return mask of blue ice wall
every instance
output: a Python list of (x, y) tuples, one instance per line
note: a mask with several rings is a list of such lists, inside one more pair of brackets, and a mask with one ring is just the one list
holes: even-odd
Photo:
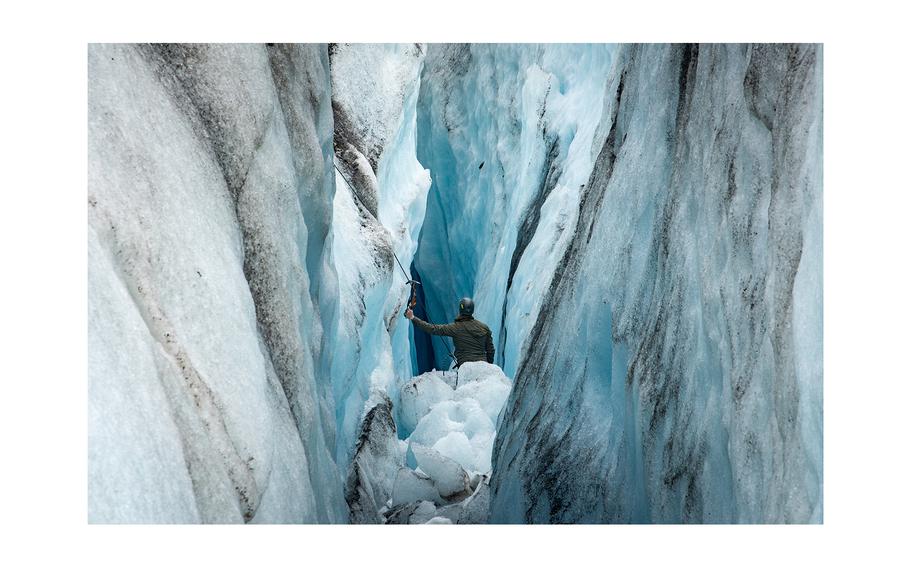
[(578, 219), (530, 337), (499, 427), (494, 454), (491, 519), (496, 522), (821, 523), (822, 517), (821, 119), (822, 115), (821, 46), (812, 45), (624, 46), (611, 76), (601, 138), (592, 149), (598, 155), (578, 205)]
[[(412, 340), (414, 348), (414, 359), (413, 364), (415, 376), (438, 368), (433, 348), (434, 337), (418, 328), (412, 326)], [(421, 285), (416, 290), (416, 303), (413, 309), (414, 314), (419, 318), (425, 321), (432, 321), (425, 308), (426, 302), (426, 296)], [(410, 269), (411, 278), (418, 282), (422, 282), (420, 274), (412, 262)], [(444, 338), (437, 338), (436, 341), (444, 341)]]
[[(428, 47), (417, 110), (417, 157), (433, 174), (415, 265), (424, 277), (428, 309), (440, 320), (451, 321), (457, 314), (457, 300), (472, 295), (476, 306), (475, 317), (490, 325), (497, 349), (497, 361), (509, 376), (516, 369), (528, 331), (533, 325), (555, 264), (568, 241), (566, 227), (572, 223), (579, 192), (592, 167), (591, 145), (600, 121), (607, 78), (616, 47), (608, 45), (432, 45)], [(437, 361), (447, 355), (440, 344), (435, 345)]]

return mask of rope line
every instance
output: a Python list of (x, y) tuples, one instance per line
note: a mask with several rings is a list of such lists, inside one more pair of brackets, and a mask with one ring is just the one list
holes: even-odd
[[(416, 286), (421, 283), (412, 279), (404, 269), (393, 247), (391, 247), (392, 252), (395, 259), (404, 276), (407, 284), (411, 286), (412, 299), (409, 308), (415, 307), (417, 301)], [(341, 176), (350, 190), (353, 197), (365, 210), (369, 211), (359, 197), (354, 189), (353, 185), (344, 173), (338, 167), (333, 156), (333, 167)], [(451, 360), (457, 362), (455, 357), (446, 340), (441, 336), (440, 338)], [(424, 312), (429, 319), (429, 312), (424, 301), (421, 301)], [(458, 378), (456, 366), (456, 389)], [(428, 334), (432, 343), (433, 334)]]

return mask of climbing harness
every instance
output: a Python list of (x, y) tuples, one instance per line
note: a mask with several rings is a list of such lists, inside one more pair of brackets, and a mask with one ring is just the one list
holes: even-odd
[[(393, 255), (406, 280), (405, 284), (411, 286), (411, 297), (407, 305), (408, 309), (413, 309), (417, 303), (417, 288), (421, 283), (411, 278), (405, 270), (393, 247), (392, 250)], [(350, 190), (352, 195), (363, 208), (366, 209), (353, 187), (353, 185), (344, 173), (338, 167), (333, 157), (333, 167), (341, 176)], [(441, 338), (444, 346), (449, 355), (451, 360), (455, 363), (456, 377), (456, 389), (458, 380), (457, 368), (457, 360), (445, 339)], [(424, 313), (429, 314), (424, 302), (423, 307)]]

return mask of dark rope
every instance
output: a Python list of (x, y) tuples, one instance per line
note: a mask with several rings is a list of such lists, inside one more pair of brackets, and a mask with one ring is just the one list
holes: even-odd
[[(411, 309), (416, 305), (417, 301), (416, 287), (420, 282), (413, 280), (404, 269), (393, 247), (391, 247), (392, 252), (395, 259), (404, 276), (407, 284), (411, 285), (411, 299), (409, 303), (409, 309)], [(362, 202), (354, 189), (353, 185), (339, 168), (333, 158), (333, 167), (341, 176), (350, 189), (352, 195), (364, 210), (369, 211)], [(444, 346), (449, 355), (451, 360), (457, 362), (457, 360), (445, 339), (441, 338)], [(429, 316), (429, 312), (425, 302), (421, 302), (425, 313)], [(456, 366), (456, 389), (458, 378)], [(432, 341), (432, 335), (430, 335)]]

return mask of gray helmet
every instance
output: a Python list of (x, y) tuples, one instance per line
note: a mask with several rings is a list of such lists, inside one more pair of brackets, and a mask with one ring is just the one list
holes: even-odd
[(468, 316), (473, 314), (474, 308), (474, 303), (472, 299), (467, 297), (465, 297), (460, 300), (459, 305), (459, 314)]

